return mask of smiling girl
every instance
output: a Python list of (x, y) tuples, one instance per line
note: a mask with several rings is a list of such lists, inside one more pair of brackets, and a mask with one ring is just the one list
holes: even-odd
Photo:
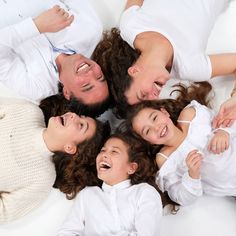
[[(212, 129), (212, 120), (215, 114), (212, 110), (196, 101), (189, 102), (186, 96), (188, 90), (186, 88), (178, 100), (169, 99), (156, 101), (147, 101), (135, 106), (130, 113), (128, 125), (140, 136), (148, 142), (157, 148), (156, 161), (160, 169), (157, 177), (158, 185), (162, 191), (167, 191), (171, 199), (181, 205), (186, 205), (191, 203), (204, 193), (209, 195), (218, 196), (236, 196), (236, 158), (235, 160), (236, 151), (235, 147), (236, 141), (236, 131), (235, 124), (230, 128), (226, 128)], [(202, 93), (202, 89), (207, 87), (196, 86), (191, 93), (196, 97), (201, 97), (204, 101), (204, 93)], [(207, 81), (203, 85), (207, 86)], [(189, 104), (184, 108), (187, 103)]]
[(88, 187), (81, 191), (76, 199), (75, 204), (70, 215), (58, 233), (58, 236), (69, 235), (100, 235), (104, 236), (117, 235), (141, 235), (156, 236), (160, 235), (160, 223), (162, 215), (162, 204), (160, 196), (156, 189), (149, 184), (155, 185), (155, 175), (156, 169), (153, 162), (144, 151), (143, 147), (140, 142), (130, 135), (117, 133), (111, 136), (105, 143), (97, 157), (96, 162), (98, 176), (103, 182), (102, 187)]

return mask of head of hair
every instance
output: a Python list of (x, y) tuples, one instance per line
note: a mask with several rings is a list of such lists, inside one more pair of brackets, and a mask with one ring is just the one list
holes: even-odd
[(128, 131), (121, 131), (120, 126), (115, 133), (111, 135), (108, 139), (113, 138), (117, 138), (124, 142), (124, 143), (127, 147), (127, 152), (129, 160), (127, 160), (131, 163), (133, 162), (137, 163), (138, 167), (136, 171), (131, 175), (129, 177), (130, 180), (132, 185), (142, 183), (147, 183), (154, 187), (159, 193), (162, 199), (163, 206), (170, 204), (172, 204), (176, 205), (176, 203), (172, 201), (166, 193), (162, 193), (156, 183), (156, 176), (158, 169), (158, 167), (155, 160), (155, 155), (152, 155), (150, 151), (150, 145), (146, 142), (139, 138), (134, 136), (133, 134)]
[(113, 28), (109, 31), (104, 32), (103, 39), (99, 43), (96, 48), (92, 56), (93, 60), (97, 62), (100, 66), (107, 80), (108, 85), (113, 106), (115, 115), (120, 118), (125, 118), (127, 110), (130, 106), (127, 101), (125, 93), (130, 87), (132, 80), (128, 73), (128, 68), (134, 64), (138, 58), (140, 54), (140, 52), (134, 49), (126, 42), (122, 38), (118, 29), (117, 28)]
[(75, 154), (70, 154), (62, 152), (55, 152), (52, 159), (55, 165), (56, 173), (56, 179), (54, 185), (55, 188), (59, 188), (63, 193), (65, 193), (68, 199), (73, 199), (80, 190), (87, 186), (101, 185), (101, 181), (97, 178), (96, 163), (96, 158), (103, 144), (105, 139), (110, 135), (110, 127), (108, 122), (103, 123), (100, 121), (96, 120), (96, 131), (93, 137), (77, 145), (77, 150)]
[[(205, 82), (196, 82), (188, 86), (181, 84), (174, 85), (175, 89), (172, 93), (177, 92), (179, 93), (176, 99), (162, 99), (150, 101), (144, 101), (138, 104), (133, 105), (128, 111), (127, 115), (127, 119), (122, 125), (124, 128), (123, 129), (127, 130), (133, 133), (136, 137), (141, 138), (141, 136), (134, 132), (132, 124), (133, 120), (137, 115), (140, 111), (146, 108), (151, 108), (157, 110), (163, 108), (168, 112), (173, 123), (176, 125), (179, 116), (181, 111), (193, 100), (197, 101), (203, 105), (209, 106), (210, 101), (208, 98), (209, 93), (213, 87), (209, 83), (204, 81)], [(153, 144), (151, 150), (154, 155), (164, 146), (160, 145)]]
[(113, 134), (107, 139), (109, 139), (116, 138), (120, 140), (124, 143), (127, 148), (127, 152), (128, 158), (129, 163), (135, 162), (138, 166), (137, 170), (132, 174), (129, 177), (130, 181), (131, 179), (131, 184), (137, 184), (145, 182), (150, 184), (156, 187), (155, 181), (155, 177), (157, 170), (157, 166), (153, 158), (152, 159), (148, 152), (148, 148), (142, 140), (137, 138), (130, 133), (128, 132), (122, 132), (118, 130)]
[(107, 110), (110, 106), (110, 99), (108, 95), (103, 101), (92, 104), (86, 104), (72, 95), (70, 100), (67, 100), (63, 95), (62, 91), (63, 85), (59, 83), (59, 93), (55, 95), (50, 96), (42, 100), (41, 101), (39, 106), (43, 112), (45, 120), (46, 126), (51, 116), (59, 116), (69, 111), (81, 115), (89, 116), (95, 118), (97, 117)]

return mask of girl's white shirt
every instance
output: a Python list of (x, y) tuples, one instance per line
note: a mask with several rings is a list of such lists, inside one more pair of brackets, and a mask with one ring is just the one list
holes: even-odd
[[(157, 176), (157, 181), (159, 186), (162, 191), (167, 191), (171, 199), (182, 205), (187, 205), (191, 203), (204, 193), (208, 195), (217, 196), (236, 196), (236, 170), (235, 172), (236, 164), (236, 123), (230, 128), (223, 129), (230, 134), (230, 145), (229, 149), (220, 154), (214, 154), (208, 151), (207, 147), (209, 142), (214, 135), (214, 131), (211, 125), (212, 118), (214, 117), (213, 111), (195, 101), (193, 101), (186, 107), (192, 107), (196, 110), (196, 114), (192, 121), (189, 124), (188, 134), (177, 150), (173, 152), (170, 156), (166, 157), (167, 159), (161, 168)], [(201, 168), (201, 179), (192, 179), (188, 173), (188, 168), (185, 161), (189, 152), (195, 149), (199, 150), (203, 156), (203, 162)]]
[(120, 236), (131, 236), (138, 235), (159, 236), (161, 229), (162, 207), (161, 199), (159, 193), (151, 186), (145, 183), (135, 185), (131, 185), (130, 180), (127, 180), (113, 186), (103, 183), (102, 188), (98, 187), (87, 187), (79, 193), (72, 208), (71, 212), (64, 224), (59, 231), (57, 235), (60, 236), (72, 235), (97, 236), (109, 236), (113, 235)]

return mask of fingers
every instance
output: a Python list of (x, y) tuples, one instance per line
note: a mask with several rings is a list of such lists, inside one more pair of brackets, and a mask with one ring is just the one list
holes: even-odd
[(214, 153), (215, 154), (219, 154), (223, 152), (229, 148), (229, 141), (227, 140), (213, 140), (208, 146), (208, 150)]
[(61, 17), (63, 22), (62, 21), (63, 27), (67, 27), (68, 26), (73, 22), (74, 18), (74, 16), (69, 14), (66, 10), (62, 8), (58, 5), (56, 5), (53, 7), (58, 15), (59, 16)]
[(199, 150), (194, 150), (189, 153), (187, 158), (186, 159), (186, 163), (189, 168), (190, 168), (196, 165), (200, 160), (200, 163), (202, 159), (202, 155), (197, 151)]

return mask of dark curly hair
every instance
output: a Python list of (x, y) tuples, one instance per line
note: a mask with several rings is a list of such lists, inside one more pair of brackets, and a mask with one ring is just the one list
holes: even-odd
[(132, 82), (132, 78), (127, 73), (129, 67), (133, 65), (136, 61), (140, 55), (140, 51), (134, 49), (126, 42), (122, 38), (118, 29), (116, 28), (112, 28), (111, 31), (105, 31), (102, 39), (97, 46), (93, 54), (92, 58), (100, 65), (103, 72), (107, 80), (113, 107), (114, 107), (113, 111), (115, 115), (119, 118), (125, 118), (127, 110), (130, 106), (124, 93), (129, 89)]
[(87, 186), (101, 185), (101, 181), (97, 178), (96, 163), (96, 157), (100, 150), (103, 144), (105, 139), (110, 135), (110, 127), (108, 122), (103, 123), (100, 121), (96, 120), (96, 132), (93, 137), (88, 140), (86, 140), (82, 143), (77, 145), (77, 151), (75, 154), (71, 154), (60, 152), (56, 152), (53, 156), (53, 161), (55, 165), (56, 173), (56, 179), (53, 187), (58, 188), (64, 193), (65, 193), (68, 199), (73, 199), (80, 190)]
[(135, 173), (131, 174), (129, 177), (130, 180), (132, 185), (142, 183), (147, 183), (154, 187), (159, 193), (161, 197), (163, 205), (164, 206), (168, 204), (175, 204), (168, 196), (166, 193), (162, 193), (159, 189), (156, 183), (156, 176), (158, 169), (158, 167), (155, 160), (155, 156), (151, 155), (150, 154), (149, 149), (149, 145), (141, 139), (137, 137), (136, 137), (131, 133), (128, 131), (123, 132), (121, 128), (119, 127), (118, 127), (114, 134), (113, 134), (106, 140), (113, 138), (117, 138), (124, 142), (124, 143), (128, 148), (128, 154), (129, 162), (133, 162), (137, 163), (138, 167)]
[(43, 111), (46, 125), (48, 124), (48, 120), (53, 116), (58, 116), (62, 115), (67, 112), (70, 111), (80, 115), (91, 116), (89, 117), (95, 118), (97, 117), (107, 110), (111, 106), (110, 103), (110, 99), (108, 95), (102, 102), (98, 102), (94, 104), (86, 104), (72, 95), (70, 100), (67, 100), (63, 95), (62, 91), (62, 87), (63, 85), (59, 83), (59, 93), (55, 95), (50, 96), (42, 100), (41, 101), (39, 106), (42, 110)]

